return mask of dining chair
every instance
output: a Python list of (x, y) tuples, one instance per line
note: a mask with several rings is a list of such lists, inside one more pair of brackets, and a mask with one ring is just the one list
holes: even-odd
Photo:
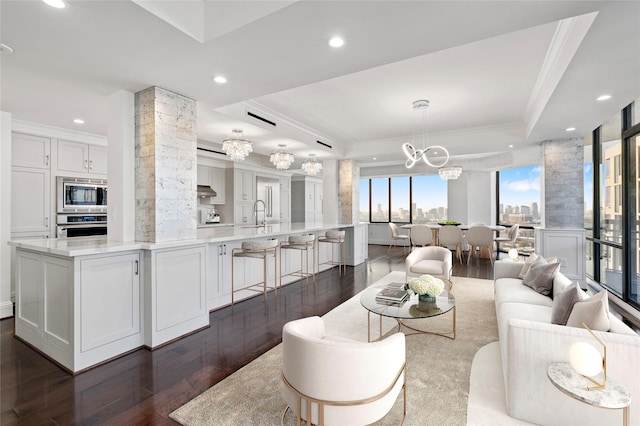
[(432, 230), (426, 225), (418, 224), (412, 226), (410, 231), (411, 243), (412, 247), (423, 246), (427, 246), (433, 244)]
[(462, 256), (463, 234), (462, 230), (457, 226), (452, 226), (446, 225), (439, 228), (438, 233), (438, 242), (440, 246), (450, 249), (454, 248), (456, 253), (456, 257), (462, 264)]
[(515, 247), (515, 243), (518, 237), (519, 233), (519, 224), (513, 224), (508, 230), (506, 236), (498, 236), (494, 238), (496, 245), (496, 258), (498, 258), (500, 253), (500, 243), (505, 243), (510, 242), (514, 248)]
[(391, 247), (391, 246), (395, 244), (397, 240), (403, 241), (403, 253), (405, 252), (405, 248), (406, 246), (404, 242), (408, 241), (410, 245), (410, 237), (407, 235), (401, 234), (399, 228), (395, 223), (389, 222), (389, 226), (391, 234), (392, 240), (388, 248), (388, 253)]
[(473, 253), (479, 248), (481, 254), (482, 248), (487, 248), (489, 251), (489, 257), (493, 265), (493, 230), (486, 226), (471, 226), (467, 232), (467, 242), (469, 246), (469, 253), (467, 263), (468, 264)]

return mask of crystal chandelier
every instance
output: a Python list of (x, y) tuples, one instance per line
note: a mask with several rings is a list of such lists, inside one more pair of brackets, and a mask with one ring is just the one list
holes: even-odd
[(302, 164), (302, 169), (306, 174), (310, 176), (314, 176), (318, 174), (322, 169), (322, 163), (318, 162), (316, 158), (315, 159), (315, 154), (309, 154), (309, 156)]
[(462, 167), (460, 166), (451, 166), (447, 167), (443, 167), (439, 168), (438, 172), (441, 178), (447, 180), (451, 180), (456, 179), (461, 175), (462, 171)]
[[(414, 111), (424, 111), (423, 116), (425, 117), (424, 121), (423, 142), (423, 150), (416, 150), (411, 143), (403, 143), (402, 148), (407, 158), (405, 165), (406, 168), (411, 168), (421, 159), (428, 165), (432, 167), (442, 167), (449, 161), (449, 153), (443, 146), (426, 146), (426, 110), (429, 106), (429, 100), (417, 100), (412, 103)], [(429, 160), (429, 155), (439, 155), (441, 150), (444, 154), (444, 160), (440, 162), (433, 162), (433, 159)]]
[(244, 138), (243, 131), (240, 129), (233, 129), (233, 135), (223, 141), (222, 149), (225, 153), (235, 161), (242, 161), (253, 151), (252, 147), (252, 143), (248, 140)]
[(271, 154), (270, 158), (270, 162), (275, 165), (277, 169), (284, 170), (289, 168), (294, 161), (294, 156), (290, 152), (286, 151), (286, 145), (282, 144), (278, 144), (278, 149)]

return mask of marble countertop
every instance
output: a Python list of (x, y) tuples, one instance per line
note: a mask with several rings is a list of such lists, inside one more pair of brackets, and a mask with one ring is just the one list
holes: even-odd
[(197, 239), (154, 243), (134, 241), (126, 242), (108, 241), (107, 236), (81, 237), (57, 239), (12, 240), (7, 244), (18, 248), (68, 257), (100, 254), (144, 249), (151, 250), (185, 246), (208, 243), (276, 237), (298, 233), (323, 231), (331, 229), (364, 226), (368, 223), (352, 224), (328, 224), (324, 223), (314, 224), (292, 223), (290, 224), (277, 224), (261, 226), (216, 226), (197, 228)]

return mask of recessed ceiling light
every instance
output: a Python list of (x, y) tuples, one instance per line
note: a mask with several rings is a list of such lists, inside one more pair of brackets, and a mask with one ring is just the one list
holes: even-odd
[(77, 118), (73, 120), (74, 123), (79, 124), (84, 124), (84, 120), (80, 119), (81, 118)]
[(219, 84), (223, 84), (227, 83), (227, 79), (223, 76), (215, 76), (213, 80), (217, 83)]
[(61, 0), (43, 0), (43, 2), (52, 7), (61, 9), (66, 7), (66, 4)]
[(5, 54), (11, 54), (13, 53), (13, 49), (9, 46), (3, 43), (1, 43), (0, 46), (0, 53)]
[(377, 160), (377, 158), (375, 157), (373, 157), (373, 160)]
[(565, 131), (570, 132), (574, 131), (577, 129), (574, 127), (569, 127), (565, 129), (567, 130)]
[(510, 148), (513, 148), (514, 146), (515, 145), (511, 144), (507, 146)]
[(602, 101), (610, 99), (613, 96), (609, 95), (602, 95), (595, 99), (598, 101)]
[(334, 37), (329, 40), (329, 44), (330, 46), (335, 48), (342, 47), (345, 43), (344, 39), (343, 39), (340, 37)]

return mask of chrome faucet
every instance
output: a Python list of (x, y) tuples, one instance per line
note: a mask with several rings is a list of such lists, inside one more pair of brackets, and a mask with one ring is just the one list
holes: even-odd
[(255, 223), (257, 227), (259, 225), (258, 220), (258, 214), (260, 210), (258, 210), (258, 203), (262, 203), (263, 220), (261, 225), (266, 225), (266, 206), (264, 202), (264, 201), (257, 199), (254, 203), (253, 209), (255, 217)]

